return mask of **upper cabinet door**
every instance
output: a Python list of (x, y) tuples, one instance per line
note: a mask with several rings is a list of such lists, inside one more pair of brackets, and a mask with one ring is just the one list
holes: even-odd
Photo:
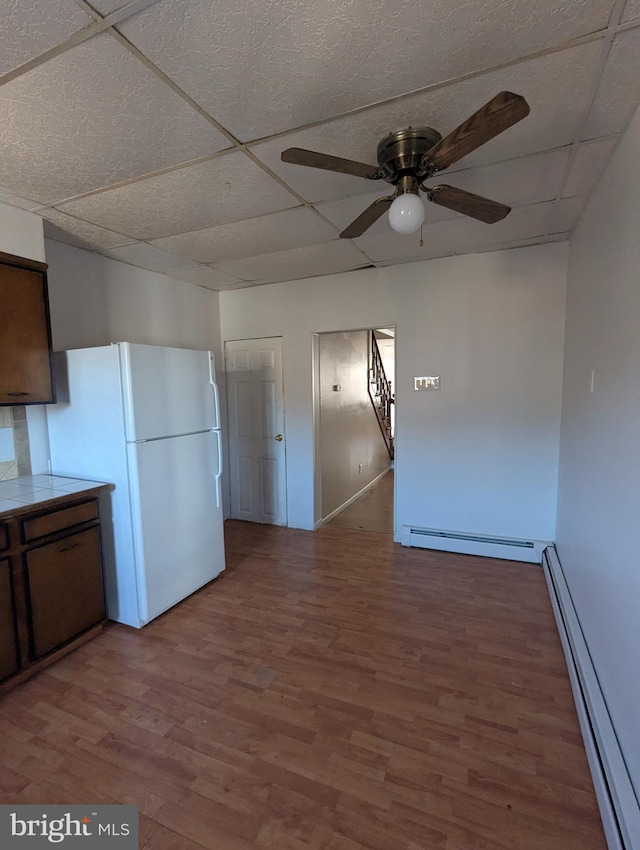
[(33, 262), (4, 254), (0, 254), (0, 405), (55, 403), (51, 356), (51, 338), (45, 264)]

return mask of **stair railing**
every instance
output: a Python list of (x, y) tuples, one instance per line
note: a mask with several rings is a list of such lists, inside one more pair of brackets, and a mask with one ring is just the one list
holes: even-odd
[(394, 402), (391, 384), (386, 375), (383, 363), (374, 333), (370, 331), (369, 371), (368, 376), (368, 391), (390, 458), (394, 458), (394, 443), (391, 422), (391, 406)]

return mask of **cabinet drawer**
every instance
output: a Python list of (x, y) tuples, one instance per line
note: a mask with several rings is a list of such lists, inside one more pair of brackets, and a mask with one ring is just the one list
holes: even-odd
[(100, 536), (98, 527), (93, 527), (68, 536), (58, 541), (34, 549), (26, 553), (29, 605), (31, 613), (31, 637), (35, 658), (39, 657), (69, 641), (87, 629), (103, 620), (105, 615), (101, 562)]
[(1, 552), (7, 549), (9, 545), (7, 528), (5, 524), (0, 523), (0, 552)]
[(93, 499), (80, 504), (53, 511), (37, 516), (27, 518), (22, 521), (22, 533), (24, 542), (28, 542), (45, 536), (98, 518), (98, 509), (97, 500)]

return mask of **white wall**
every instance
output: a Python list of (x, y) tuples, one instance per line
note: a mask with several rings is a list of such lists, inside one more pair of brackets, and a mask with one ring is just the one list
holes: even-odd
[[(55, 350), (97, 346), (119, 341), (209, 350), (213, 350), (221, 374), (221, 356), (218, 294), (172, 278), (50, 240), (46, 240), (46, 260), (49, 265), (48, 280), (53, 346)], [(36, 405), (28, 410), (32, 468), (34, 473), (47, 471), (48, 446), (44, 408)]]
[(45, 254), (43, 228), (43, 221), (39, 216), (21, 209), (0, 202), (0, 251), (41, 262), (45, 262)]
[[(312, 333), (396, 325), (396, 430), (396, 532), (404, 524), (516, 537), (555, 539), (555, 521), (567, 244), (553, 244), (531, 248), (442, 259), (220, 293), (222, 340), (279, 335), (283, 337), (289, 525), (312, 529), (314, 520), (312, 384)], [(441, 374), (442, 388), (439, 392), (414, 393), (413, 376)]]
[(95, 346), (121, 341), (189, 348), (214, 349), (219, 355), (220, 343), (218, 294), (200, 287), (47, 239), (46, 255), (49, 266), (49, 294), (54, 350)]
[[(630, 126), (591, 200), (571, 241), (568, 290), (557, 541), (557, 547), (579, 617), (636, 790), (640, 794), (640, 678), (638, 671), (640, 648), (640, 170), (637, 159), (640, 148), (640, 111)], [(593, 389), (590, 393), (591, 371), (595, 370)]]

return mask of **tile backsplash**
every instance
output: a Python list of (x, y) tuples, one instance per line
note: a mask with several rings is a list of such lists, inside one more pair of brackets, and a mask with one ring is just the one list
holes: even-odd
[(7, 480), (23, 475), (31, 475), (31, 469), (29, 441), (25, 406), (14, 406), (12, 407), (0, 407), (0, 480)]

